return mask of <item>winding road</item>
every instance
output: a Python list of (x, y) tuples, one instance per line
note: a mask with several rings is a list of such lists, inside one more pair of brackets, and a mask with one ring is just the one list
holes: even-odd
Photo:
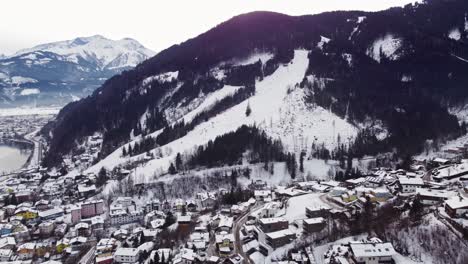
[(254, 263), (249, 257), (243, 250), (242, 244), (243, 244), (240, 238), (240, 232), (243, 226), (246, 222), (250, 214), (263, 206), (263, 204), (256, 204), (245, 213), (243, 214), (234, 222), (233, 229), (235, 241), (234, 246), (234, 252), (242, 256), (244, 259), (243, 263), (254, 264)]

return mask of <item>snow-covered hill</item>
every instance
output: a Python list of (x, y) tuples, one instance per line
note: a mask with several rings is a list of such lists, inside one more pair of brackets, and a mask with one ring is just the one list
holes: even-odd
[[(298, 153), (314, 142), (318, 145), (323, 143), (327, 147), (331, 148), (336, 147), (338, 133), (344, 141), (352, 140), (359, 130), (345, 120), (340, 118), (331, 112), (319, 106), (311, 106), (305, 102), (306, 91), (297, 85), (304, 77), (308, 64), (308, 50), (295, 50), (294, 59), (288, 64), (280, 66), (273, 74), (256, 83), (256, 93), (250, 98), (197, 126), (185, 136), (160, 147), (166, 155), (164, 157), (151, 160), (138, 170), (138, 175), (148, 177), (153, 175), (157, 171), (165, 172), (170, 164), (174, 160), (177, 153), (183, 153), (192, 151), (198, 146), (204, 145), (218, 136), (234, 131), (242, 125), (256, 125), (265, 131), (273, 138), (280, 139), (288, 151)], [(110, 169), (128, 162), (142, 159), (147, 153), (128, 158), (122, 156), (122, 146), (87, 171), (96, 173), (103, 167)], [(237, 89), (227, 85), (221, 89), (205, 96), (199, 106), (184, 115), (183, 120), (191, 120), (195, 114), (200, 112), (218, 99), (232, 92)], [(245, 113), (248, 104), (252, 110), (251, 114), (247, 117)], [(138, 142), (141, 138), (137, 138), (123, 147), (127, 148), (131, 144)], [(157, 136), (162, 131), (157, 131), (150, 136)], [(156, 150), (152, 150), (156, 155)]]

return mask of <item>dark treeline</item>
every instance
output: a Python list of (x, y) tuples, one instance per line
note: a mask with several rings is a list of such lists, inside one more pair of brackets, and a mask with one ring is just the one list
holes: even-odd
[(217, 166), (241, 164), (244, 157), (249, 163), (254, 163), (274, 161), (286, 161), (286, 156), (280, 141), (273, 140), (267, 136), (264, 132), (255, 127), (250, 127), (244, 125), (234, 132), (231, 132), (218, 137), (214, 141), (210, 141), (206, 146), (200, 146), (187, 160), (188, 167), (193, 168), (199, 166), (213, 167)]

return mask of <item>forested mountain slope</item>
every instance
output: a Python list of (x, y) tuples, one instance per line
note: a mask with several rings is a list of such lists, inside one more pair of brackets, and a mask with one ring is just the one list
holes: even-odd
[[(169, 149), (164, 158), (156, 158), (148, 162), (150, 168), (167, 167), (177, 153), (190, 151), (216, 137), (233, 131), (243, 125), (256, 125), (273, 138), (281, 140), (287, 150), (296, 153), (304, 151), (322, 157), (335, 153), (344, 146), (356, 156), (395, 149), (402, 153), (412, 153), (419, 150), (425, 139), (453, 137), (466, 132), (465, 126), (449, 113), (451, 107), (464, 105), (468, 96), (468, 42), (468, 2), (439, 0), (372, 13), (358, 12), (334, 12), (296, 17), (267, 12), (256, 12), (237, 16), (194, 38), (165, 50), (134, 68), (109, 79), (89, 97), (68, 105), (61, 111), (56, 120), (43, 129), (43, 133), (50, 138), (50, 148), (45, 160), (45, 165), (55, 165), (85, 138), (97, 132), (102, 133), (104, 137), (99, 166), (115, 166), (128, 159), (121, 156), (122, 148), (137, 143), (146, 145), (145, 150)], [(135, 159), (144, 152), (140, 151), (133, 155)]]

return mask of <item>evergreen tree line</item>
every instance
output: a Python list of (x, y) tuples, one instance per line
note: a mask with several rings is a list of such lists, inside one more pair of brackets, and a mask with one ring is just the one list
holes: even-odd
[(245, 157), (249, 163), (254, 163), (276, 161), (286, 161), (286, 155), (280, 140), (273, 140), (267, 136), (265, 132), (255, 127), (251, 127), (244, 125), (235, 131), (219, 136), (214, 141), (209, 141), (206, 146), (199, 146), (197, 150), (185, 160), (187, 168), (194, 168), (198, 166), (214, 167), (218, 166), (240, 164)]
[(155, 138), (150, 136), (146, 136), (139, 142), (135, 142), (132, 147), (132, 143), (131, 145), (130, 143), (127, 149), (125, 146), (122, 148), (122, 156), (133, 156), (141, 154), (149, 151), (157, 147), (158, 145)]

